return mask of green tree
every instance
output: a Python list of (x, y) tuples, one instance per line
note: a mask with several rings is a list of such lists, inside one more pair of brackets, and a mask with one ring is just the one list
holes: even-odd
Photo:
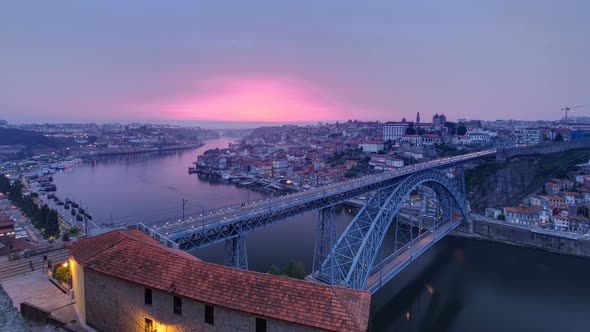
[(281, 275), (282, 273), (281, 269), (277, 266), (273, 264), (270, 268), (267, 273), (271, 274), (272, 275)]
[(563, 135), (562, 137), (561, 133), (559, 133), (555, 136), (554, 141), (557, 142), (563, 142), (564, 140)]
[(64, 283), (69, 281), (71, 276), (71, 272), (69, 266), (58, 265), (55, 269), (54, 273), (53, 274), (53, 278), (59, 281)]
[(462, 136), (466, 134), (467, 132), (467, 128), (463, 125), (459, 125), (457, 128), (457, 135)]
[(289, 262), (283, 271), (285, 276), (298, 279), (304, 279), (306, 275), (305, 272), (305, 268), (303, 263), (299, 261), (289, 261)]

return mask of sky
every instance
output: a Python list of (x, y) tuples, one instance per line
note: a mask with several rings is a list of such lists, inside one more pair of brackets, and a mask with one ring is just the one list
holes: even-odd
[[(399, 121), (403, 117), (414, 118), (417, 111), (426, 120), (436, 113), (445, 113), (448, 119), (559, 119), (562, 107), (590, 103), (590, 0), (405, 1), (383, 0), (361, 1), (332, 0), (206, 1), (161, 1), (141, 0), (111, 1), (0, 1), (0, 118), (13, 123), (48, 122), (189, 122), (194, 121), (304, 122), (360, 120)], [(580, 108), (569, 115), (590, 115), (590, 108)]]

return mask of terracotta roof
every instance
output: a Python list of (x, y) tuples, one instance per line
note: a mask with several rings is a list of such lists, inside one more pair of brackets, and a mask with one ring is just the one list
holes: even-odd
[(533, 209), (517, 207), (505, 207), (504, 209), (508, 212), (514, 213), (525, 214), (535, 214), (538, 212)]
[(94, 237), (81, 240), (68, 245), (72, 257), (86, 268), (104, 274), (207, 303), (245, 312), (332, 331), (366, 331), (370, 305), (370, 293), (366, 292), (255, 272), (242, 270), (205, 262), (183, 251), (167, 248), (138, 230), (117, 230)]

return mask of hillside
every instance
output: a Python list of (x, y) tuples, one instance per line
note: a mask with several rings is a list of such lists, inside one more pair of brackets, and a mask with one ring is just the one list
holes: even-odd
[(23, 145), (29, 147), (55, 147), (56, 145), (55, 141), (47, 138), (37, 132), (18, 129), (6, 128), (0, 128), (0, 145)]
[(465, 181), (472, 211), (481, 212), (487, 207), (499, 207), (515, 205), (523, 198), (537, 189), (548, 179), (556, 177), (565, 177), (575, 164), (587, 161), (590, 156), (590, 149), (579, 149), (549, 154), (515, 157), (507, 162), (496, 161), (494, 157), (485, 158), (477, 167), (466, 170)]

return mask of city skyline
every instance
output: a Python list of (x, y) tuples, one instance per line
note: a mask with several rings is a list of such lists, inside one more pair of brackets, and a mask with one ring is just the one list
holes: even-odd
[[(556, 2), (496, 2), (482, 6), (462, 2), (415, 4), (374, 2), (369, 6), (341, 2), (245, 3), (234, 3), (230, 6), (214, 2), (200, 1), (161, 5), (156, 2), (34, 4), (0, 3), (0, 35), (4, 41), (3, 59), (0, 63), (0, 117), (14, 123), (49, 122), (157, 122), (184, 123), (229, 121), (264, 123), (309, 123), (355, 119), (367, 121), (398, 121), (420, 112), (427, 118), (436, 113), (445, 113), (452, 122), (459, 118), (491, 120), (498, 118), (530, 120), (536, 119), (555, 120), (563, 116), (562, 107), (590, 103), (585, 82), (590, 73), (590, 46), (583, 41), (590, 31), (590, 25), (584, 16), (590, 5), (581, 1), (562, 6)], [(590, 115), (580, 110), (569, 115)]]

